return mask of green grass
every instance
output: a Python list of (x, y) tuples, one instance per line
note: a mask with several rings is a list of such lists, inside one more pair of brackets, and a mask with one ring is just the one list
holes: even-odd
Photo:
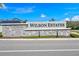
[(71, 36), (59, 36), (56, 38), (71, 38)]
[(2, 32), (0, 32), (0, 37), (2, 37)]
[(27, 37), (19, 37), (22, 38), (56, 38), (56, 36), (39, 36), (41, 37), (37, 36), (31, 36)]
[(57, 36), (59, 37), (55, 36), (39, 36), (41, 37), (37, 36), (30, 36), (28, 37), (18, 37), (21, 38), (70, 38), (70, 36)]
[[(79, 30), (71, 30), (71, 33), (70, 35), (72, 38), (79, 38), (79, 35), (78, 34), (79, 34)], [(75, 32), (75, 33), (72, 33), (72, 32)], [(78, 33), (78, 34), (75, 34), (75, 33)]]
[(73, 38), (79, 38), (79, 35), (75, 34), (71, 34), (69, 35)]

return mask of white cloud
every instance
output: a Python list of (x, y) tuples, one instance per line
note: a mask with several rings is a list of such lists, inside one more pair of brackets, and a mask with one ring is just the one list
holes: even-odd
[(0, 3), (0, 8), (4, 9), (8, 8), (4, 5), (6, 4)]
[(66, 13), (63, 15), (68, 15), (70, 13)]
[(30, 13), (34, 11), (34, 7), (27, 8), (23, 7), (25, 8), (18, 8), (12, 13)]
[(64, 21), (71, 21), (69, 20), (74, 21), (79, 21), (79, 15), (75, 15), (77, 16), (73, 16), (70, 20), (70, 18), (65, 18)]
[(69, 18), (65, 18), (64, 21), (70, 21), (70, 19)]
[(65, 18), (64, 21), (71, 21), (69, 20), (74, 21), (79, 21), (79, 15), (75, 15), (77, 16), (73, 16), (70, 20), (70, 18)]
[(40, 14), (42, 15), (39, 17), (45, 18), (43, 17), (48, 17), (44, 14)]
[(75, 7), (71, 7), (73, 8), (66, 8), (64, 9), (71, 10), (79, 9), (79, 8)]
[(79, 21), (79, 15), (74, 16), (72, 17), (72, 21)]

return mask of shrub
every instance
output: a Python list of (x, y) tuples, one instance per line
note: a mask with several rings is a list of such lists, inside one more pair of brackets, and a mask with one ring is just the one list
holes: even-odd
[(75, 34), (70, 34), (71, 37), (75, 38), (79, 38), (79, 35)]

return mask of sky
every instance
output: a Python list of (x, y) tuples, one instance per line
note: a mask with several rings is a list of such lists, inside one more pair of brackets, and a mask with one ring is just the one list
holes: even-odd
[(3, 6), (1, 7), (0, 8), (0, 19), (7, 19), (18, 18), (22, 20), (35, 21), (48, 21), (53, 18), (57, 21), (64, 21), (66, 19), (71, 19), (71, 17), (74, 21), (74, 19), (77, 20), (75, 19), (79, 20), (78, 17), (79, 19), (79, 4), (77, 3), (5, 3), (1, 5)]

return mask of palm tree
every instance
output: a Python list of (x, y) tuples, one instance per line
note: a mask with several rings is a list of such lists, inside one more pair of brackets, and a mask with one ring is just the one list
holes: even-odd
[(20, 19), (18, 18), (14, 18), (11, 20), (16, 21), (20, 21)]
[(21, 20), (21, 23), (25, 23), (29, 20), (25, 19), (27, 20)]
[(22, 20), (16, 17), (17, 18), (14, 18), (10, 21), (15, 22), (21, 22)]
[(28, 19), (24, 20), (21, 22), (25, 23), (29, 20), (26, 20)]
[(0, 8), (6, 8), (5, 4), (1, 3), (0, 4)]
[(55, 21), (55, 19), (53, 18), (50, 20), (48, 21)]
[(26, 18), (25, 22), (29, 21), (27, 20)]
[(3, 6), (2, 2), (1, 4), (0, 2), (0, 8), (4, 7)]

